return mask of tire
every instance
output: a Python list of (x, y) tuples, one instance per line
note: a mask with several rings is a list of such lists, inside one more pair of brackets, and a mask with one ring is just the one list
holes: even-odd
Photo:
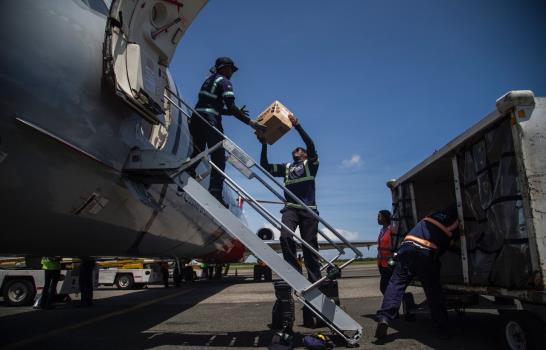
[(546, 345), (544, 337), (545, 333), (544, 324), (540, 319), (525, 311), (513, 312), (506, 312), (500, 311), (501, 314), (500, 337), (504, 349), (515, 350), (535, 350), (544, 349)]
[(132, 289), (134, 286), (134, 279), (132, 275), (130, 274), (120, 274), (118, 275), (117, 275), (115, 280), (115, 284), (118, 289), (127, 290)]
[(7, 281), (4, 287), (3, 294), (4, 300), (7, 305), (14, 306), (23, 306), (32, 304), (36, 295), (36, 290), (32, 282), (22, 279), (13, 280)]

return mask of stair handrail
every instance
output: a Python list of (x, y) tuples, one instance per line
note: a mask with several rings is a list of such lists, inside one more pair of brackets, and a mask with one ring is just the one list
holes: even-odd
[[(355, 247), (342, 235), (326, 221), (299, 199), (293, 192), (288, 189), (259, 164), (258, 162), (254, 161), (256, 167), (267, 177), (281, 189), (286, 193), (312, 216), (326, 227), (349, 248), (356, 254), (354, 259), (348, 260), (351, 262), (358, 258), (360, 258), (364, 255)], [(238, 145), (218, 129), (212, 125), (199, 113), (177, 94), (168, 88), (165, 89), (170, 93), (188, 109), (194, 114), (198, 116), (201, 120), (205, 122), (218, 134), (230, 142), (243, 153), (246, 154)], [(174, 106), (184, 114), (190, 121), (192, 117), (182, 108), (168, 96), (164, 95), (165, 98)], [(263, 185), (265, 181), (258, 176), (255, 176)], [(270, 185), (266, 187), (271, 191)], [(341, 266), (348, 266), (346, 263)], [(249, 155), (248, 157), (252, 159)]]

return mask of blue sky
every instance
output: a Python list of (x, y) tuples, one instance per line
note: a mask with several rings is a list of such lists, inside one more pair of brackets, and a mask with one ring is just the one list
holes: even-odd
[[(508, 90), (531, 89), (539, 96), (546, 96), (546, 1), (418, 0), (342, 0), (334, 2), (298, 0), (255, 1), (247, 0), (213, 1), (208, 3), (196, 19), (179, 45), (170, 67), (177, 83), (188, 101), (194, 105), (201, 84), (217, 56), (231, 56), (240, 69), (232, 79), (238, 105), (247, 104), (253, 118), (274, 100), (278, 99), (294, 112), (315, 142), (321, 161), (317, 182), (317, 194), (320, 213), (335, 227), (344, 230), (349, 238), (375, 239), (378, 231), (375, 215), (379, 209), (390, 208), (390, 195), (385, 185), (388, 179), (398, 177), (494, 109), (496, 99)], [(249, 127), (228, 116), (224, 118), (225, 133), (258, 159), (260, 147)], [(302, 143), (295, 131), (291, 132), (268, 149), (270, 161), (285, 162), (290, 160), (290, 150)], [(247, 208), (248, 221), (253, 229), (261, 227), (266, 221)], [(259, 198), (272, 198), (257, 186), (250, 184), (248, 188)]]

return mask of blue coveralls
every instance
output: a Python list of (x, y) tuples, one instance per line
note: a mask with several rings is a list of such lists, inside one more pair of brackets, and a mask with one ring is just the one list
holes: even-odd
[[(447, 323), (447, 312), (440, 282), (440, 274), (441, 264), (438, 258), (448, 249), (454, 234), (450, 236), (434, 224), (423, 219), (409, 232), (398, 251), (395, 268), (384, 295), (381, 307), (377, 312), (378, 320), (387, 322), (395, 318), (400, 307), (403, 296), (407, 287), (414, 277), (418, 278), (424, 290), (433, 320), (441, 327)], [(428, 217), (446, 226), (453, 226), (457, 221), (456, 215), (443, 212), (437, 212)], [(407, 238), (412, 236), (416, 237), (414, 241)]]
[[(208, 77), (203, 84), (201, 88), (195, 110), (206, 119), (207, 123), (194, 114), (191, 119), (190, 128), (194, 148), (192, 158), (196, 156), (201, 152), (205, 150), (205, 146), (212, 147), (224, 138), (210, 127), (213, 126), (223, 134), (222, 115), (233, 115), (247, 125), (250, 121), (249, 117), (244, 117), (239, 113), (233, 113), (237, 110), (232, 84), (228, 78), (220, 74), (216, 73)], [(210, 180), (209, 190), (217, 199), (221, 200), (223, 187), (223, 178), (221, 174), (213, 169), (211, 173)], [(225, 154), (223, 148), (221, 148), (211, 153), (211, 161), (223, 171), (225, 170), (226, 162)], [(194, 171), (195, 167), (192, 168), (190, 172)]]
[[(315, 191), (315, 177), (318, 171), (319, 161), (314, 144), (311, 139), (298, 123), (295, 127), (306, 145), (308, 158), (291, 163), (269, 164), (267, 158), (267, 145), (263, 143), (260, 165), (275, 177), (283, 177), (285, 187), (297, 196), (306, 205), (318, 213), (316, 204)], [(286, 206), (281, 210), (282, 216), (282, 222), (294, 232), (299, 225), (301, 238), (318, 251), (318, 242), (317, 238), (318, 228), (318, 221), (300, 205), (296, 202), (285, 192)], [(280, 241), (284, 259), (302, 274), (302, 270), (297, 257), (297, 244), (288, 231), (282, 229)], [(319, 258), (303, 245), (302, 250), (309, 281), (314, 282), (321, 278)]]

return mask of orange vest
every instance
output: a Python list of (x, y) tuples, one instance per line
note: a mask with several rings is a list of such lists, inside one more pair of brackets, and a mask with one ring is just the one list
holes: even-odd
[(389, 267), (388, 263), (388, 259), (393, 256), (391, 239), (392, 231), (392, 226), (388, 226), (384, 233), (379, 235), (378, 240), (378, 256), (377, 258), (378, 266), (383, 267)]

